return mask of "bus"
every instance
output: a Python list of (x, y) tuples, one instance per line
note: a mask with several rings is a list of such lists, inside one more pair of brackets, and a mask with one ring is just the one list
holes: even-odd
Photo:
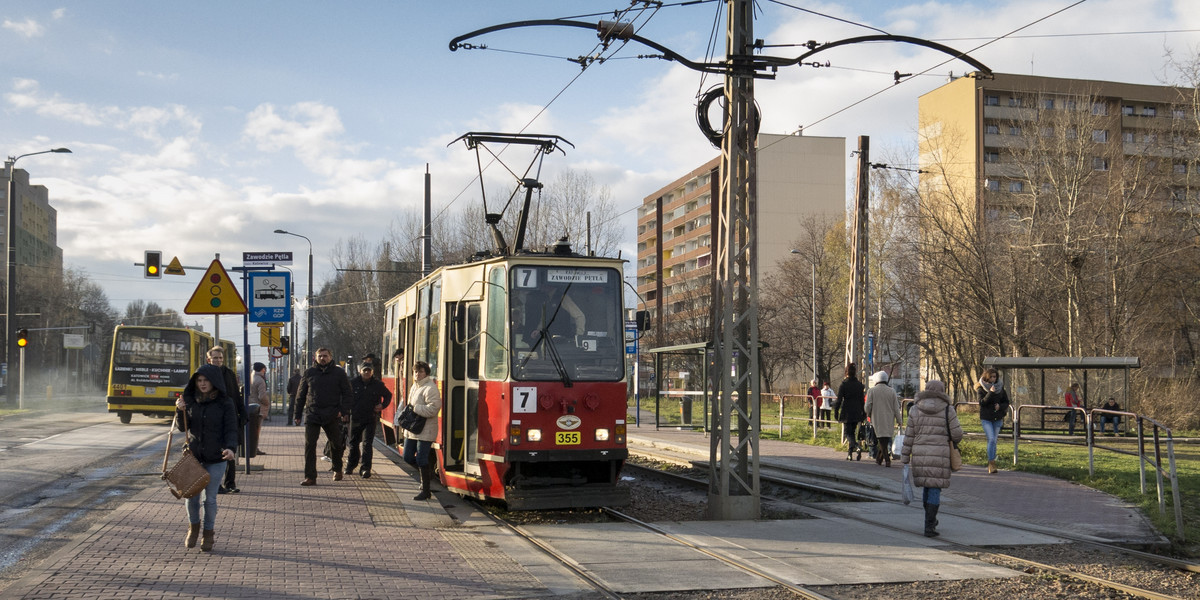
[(207, 351), (214, 346), (214, 337), (201, 331), (186, 328), (118, 325), (115, 329), (111, 356), (107, 397), (108, 412), (117, 414), (122, 424), (129, 424), (135, 412), (151, 417), (169, 417), (174, 416), (176, 399), (181, 396), (192, 374), (205, 363)]

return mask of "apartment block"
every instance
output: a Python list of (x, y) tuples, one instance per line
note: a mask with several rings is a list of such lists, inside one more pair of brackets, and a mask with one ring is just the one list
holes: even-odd
[[(714, 203), (719, 197), (719, 155), (644, 198), (638, 214), (637, 247), (637, 290), (646, 304), (641, 307), (653, 311), (657, 306), (660, 266), (664, 311), (669, 328), (684, 337), (707, 317), (712, 274)], [(845, 218), (846, 154), (845, 138), (760, 134), (757, 141), (757, 227), (759, 278), (769, 276), (778, 261), (788, 258), (801, 223), (810, 215), (827, 216), (841, 220)], [(660, 240), (659, 206), (662, 213)]]
[[(16, 220), (15, 239), (16, 253), (16, 265), (48, 268), (55, 272), (61, 272), (63, 261), (62, 249), (57, 245), (57, 210), (49, 204), (47, 187), (40, 185), (29, 185), (29, 173), (23, 169), (14, 169), (12, 174), (16, 192), (13, 203)], [(0, 204), (0, 230), (6, 229), (8, 222), (6, 211), (8, 206), (7, 197), (8, 189), (6, 176), (3, 192), (5, 196), (4, 202)], [(0, 282), (5, 275), (0, 272)], [(6, 233), (4, 238), (7, 245)]]

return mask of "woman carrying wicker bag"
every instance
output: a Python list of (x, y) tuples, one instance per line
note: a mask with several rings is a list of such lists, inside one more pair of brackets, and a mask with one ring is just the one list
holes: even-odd
[(207, 364), (200, 367), (190, 380), (181, 396), (176, 402), (177, 411), (186, 413), (186, 421), (181, 413), (176, 419), (176, 426), (182, 430), (186, 422), (188, 448), (195, 458), (203, 465), (210, 475), (209, 484), (202, 493), (185, 500), (190, 525), (185, 540), (185, 547), (194, 548), (201, 531), (201, 501), (204, 506), (202, 551), (211, 551), (213, 546), (218, 490), (223, 479), (227, 460), (233, 460), (238, 441), (237, 428), (237, 412), (232, 400), (226, 393), (223, 374), (217, 366)]

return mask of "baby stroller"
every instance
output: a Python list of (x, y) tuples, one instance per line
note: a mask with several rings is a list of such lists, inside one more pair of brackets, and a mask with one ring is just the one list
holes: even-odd
[(876, 459), (879, 451), (877, 437), (873, 425), (869, 422), (864, 422), (858, 432), (860, 454), (864, 445), (868, 450), (871, 459)]

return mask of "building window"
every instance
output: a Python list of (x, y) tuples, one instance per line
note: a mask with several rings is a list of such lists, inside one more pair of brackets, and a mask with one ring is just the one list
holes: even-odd
[(1187, 163), (1178, 162), (1173, 164), (1173, 172), (1177, 174), (1188, 174), (1188, 167)]
[(1147, 143), (1155, 143), (1158, 141), (1158, 137), (1157, 133), (1145, 133), (1143, 136), (1143, 141)]
[(1108, 139), (1108, 130), (1093, 130), (1092, 135), (1092, 141), (1098, 143), (1107, 143)]
[(1047, 110), (1054, 110), (1054, 99), (1050, 98), (1051, 99), (1043, 99), (1043, 108)]
[(1173, 108), (1172, 111), (1172, 118), (1179, 119), (1186, 118), (1186, 113), (1184, 109), (1178, 108)]
[(999, 153), (995, 151), (989, 151), (984, 153), (984, 163), (995, 163), (999, 162)]
[(1107, 105), (1103, 103), (1098, 102), (1092, 104), (1092, 114), (1099, 116), (1104, 116), (1108, 114)]
[(1142, 116), (1147, 117), (1156, 117), (1157, 113), (1156, 107), (1146, 106), (1142, 108)]
[(1042, 137), (1052, 137), (1054, 134), (1054, 128), (1047, 126), (1041, 128), (1040, 131)]
[(1077, 106), (1076, 101), (1074, 100), (1066, 100), (1065, 103), (1067, 105), (1064, 107), (1068, 110), (1075, 110)]
[(985, 134), (999, 134), (999, 129), (998, 125), (991, 124), (989, 125), (985, 125)]
[(1024, 191), (1024, 187), (1023, 182), (1019, 181), (1011, 181), (1008, 186), (1008, 192), (1019, 193)]
[(1130, 105), (1122, 105), (1122, 115), (1127, 116), (1132, 116), (1134, 113), (1134, 107)]
[(1021, 128), (1018, 126), (1010, 126), (1008, 134), (1012, 136), (1021, 136)]
[(1071, 127), (1066, 129), (1066, 139), (1077, 139), (1077, 131), (1075, 127)]
[(1010, 97), (1009, 99), (1008, 106), (1013, 107), (1022, 107), (1022, 102), (1019, 97)]
[(1094, 170), (1101, 171), (1109, 171), (1109, 161), (1107, 158), (1097, 157), (1093, 157), (1093, 166)]
[(1122, 134), (1122, 141), (1128, 143), (1134, 142), (1134, 133), (1131, 131), (1123, 131)]
[(985, 95), (984, 100), (984, 104), (988, 106), (1000, 106), (1000, 101), (999, 96), (993, 95)]
[(989, 191), (999, 191), (1000, 188), (998, 180), (990, 179), (985, 180), (985, 189)]

